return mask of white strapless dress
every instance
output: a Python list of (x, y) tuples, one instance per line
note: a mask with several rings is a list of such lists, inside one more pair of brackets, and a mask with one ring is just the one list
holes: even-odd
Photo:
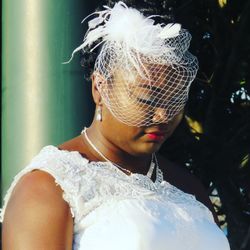
[(34, 169), (39, 169), (47, 172), (53, 176), (64, 192), (63, 197), (69, 204), (74, 222), (73, 250), (212, 250), (230, 250), (228, 241), (221, 229), (215, 224), (212, 214), (206, 206), (196, 200), (194, 196), (183, 192), (167, 182), (155, 183), (144, 175), (136, 174), (129, 176), (124, 173), (108, 162), (90, 162), (75, 151), (72, 152), (61, 150), (53, 146), (46, 146), (41, 151), (23, 170), (16, 175), (5, 197), (0, 220), (3, 221), (5, 209), (14, 186), (23, 175)]

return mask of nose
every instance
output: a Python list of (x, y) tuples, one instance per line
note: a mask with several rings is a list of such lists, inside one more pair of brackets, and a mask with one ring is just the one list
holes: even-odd
[(156, 123), (166, 122), (168, 119), (167, 110), (162, 108), (155, 108), (154, 113), (152, 119), (153, 122)]

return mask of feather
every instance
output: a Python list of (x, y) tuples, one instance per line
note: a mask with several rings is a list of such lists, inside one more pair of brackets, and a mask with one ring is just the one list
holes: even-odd
[(180, 34), (181, 26), (180, 24), (176, 23), (172, 23), (168, 24), (164, 27), (163, 28), (161, 32), (159, 33), (158, 37), (162, 39), (167, 39), (176, 37)]
[(104, 18), (99, 16), (100, 17), (97, 17), (89, 21), (88, 24), (89, 29), (93, 29), (97, 27), (99, 25), (104, 22)]
[[(88, 30), (85, 35), (82, 46), (81, 45), (73, 51), (70, 61), (76, 52), (80, 50), (84, 50), (86, 46), (90, 46), (100, 38), (103, 40), (96, 45), (91, 50), (93, 50), (101, 44), (110, 43), (120, 44), (122, 53), (130, 59), (134, 66), (138, 62), (140, 66), (140, 60), (139, 55), (142, 54), (146, 56), (161, 57), (163, 53), (164, 55), (175, 49), (176, 43), (165, 45), (165, 39), (176, 37), (180, 34), (181, 25), (172, 23), (165, 26), (161, 24), (154, 24), (153, 16), (146, 17), (136, 9), (130, 8), (123, 2), (120, 1), (111, 8), (104, 6), (105, 10), (95, 12), (87, 16), (83, 21), (83, 22), (92, 15), (98, 15), (88, 22)], [(133, 56), (130, 55), (136, 51), (137, 59)]]

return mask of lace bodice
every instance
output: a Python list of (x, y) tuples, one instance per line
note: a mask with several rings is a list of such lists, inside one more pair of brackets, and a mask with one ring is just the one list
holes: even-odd
[(46, 171), (54, 177), (56, 184), (61, 186), (63, 193), (63, 197), (69, 204), (74, 222), (74, 235), (73, 250), (79, 250), (153, 250), (211, 250), (229, 250), (228, 240), (214, 222), (212, 214), (207, 207), (195, 199), (193, 195), (187, 194), (165, 181), (160, 183), (154, 182), (146, 176), (138, 174), (127, 175), (110, 163), (104, 162), (90, 162), (75, 151), (60, 150), (53, 146), (46, 146), (41, 151), (25, 168), (16, 175), (5, 197), (0, 220), (3, 220), (5, 209), (13, 188), (21, 177), (26, 173), (34, 169), (39, 169)]

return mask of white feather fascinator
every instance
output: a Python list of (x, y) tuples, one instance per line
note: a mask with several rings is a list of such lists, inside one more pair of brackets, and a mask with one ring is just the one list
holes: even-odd
[[(191, 36), (187, 30), (181, 28), (181, 25), (176, 23), (164, 24), (155, 24), (152, 16), (146, 17), (140, 12), (134, 8), (130, 8), (124, 3), (120, 1), (112, 8), (105, 6), (103, 11), (95, 12), (85, 18), (84, 21), (92, 16), (96, 16), (88, 22), (88, 30), (81, 45), (73, 51), (71, 59), (75, 53), (88, 47), (93, 50), (101, 45), (101, 48), (96, 60), (94, 70), (98, 73), (111, 84), (115, 71), (121, 69), (126, 72), (125, 75), (130, 76), (132, 72), (135, 73), (143, 79), (151, 83), (161, 78), (165, 78), (165, 86), (160, 93), (152, 93), (154, 96), (154, 102), (150, 102), (151, 107), (156, 105), (168, 110), (168, 120), (172, 117), (182, 108), (186, 101), (189, 87), (195, 76), (198, 68), (198, 63), (196, 58), (188, 52)], [(129, 112), (128, 105), (123, 106), (117, 103), (115, 96), (111, 96), (110, 89), (102, 87), (100, 90), (105, 103), (116, 117), (123, 122), (130, 125), (150, 125), (150, 116), (147, 121), (140, 116), (132, 115)], [(166, 96), (169, 91), (175, 95), (179, 94), (178, 102), (172, 103), (166, 101)], [(131, 81), (126, 81), (127, 85), (127, 89), (120, 89), (121, 93), (128, 91), (131, 86)], [(126, 111), (129, 119), (124, 119)], [(175, 89), (172, 88), (176, 85)]]
[(102, 44), (109, 43), (114, 43), (123, 48), (124, 54), (130, 54), (131, 50), (135, 51), (144, 55), (144, 56), (168, 58), (171, 59), (180, 60), (181, 55), (187, 51), (191, 39), (191, 35), (186, 30), (182, 29), (180, 24), (176, 23), (171, 23), (166, 25), (162, 24), (154, 24), (153, 16), (146, 17), (136, 9), (132, 8), (128, 8), (126, 4), (120, 1), (112, 8), (104, 6), (105, 10), (93, 13), (85, 18), (82, 22), (83, 22), (91, 16), (96, 15), (98, 16), (88, 22), (88, 30), (85, 35), (83, 43), (73, 51), (70, 61), (75, 53), (88, 47), (91, 47), (93, 43), (101, 39), (101, 42), (92, 48), (91, 51)]

